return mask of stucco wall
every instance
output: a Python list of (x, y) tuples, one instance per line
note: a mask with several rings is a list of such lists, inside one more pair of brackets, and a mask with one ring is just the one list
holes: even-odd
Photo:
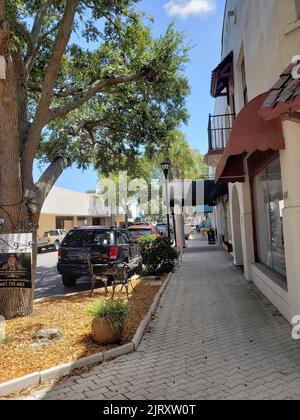
[(39, 225), (38, 234), (39, 236), (43, 236), (46, 231), (57, 228), (56, 227), (56, 219), (55, 215), (53, 215), (41, 214), (39, 221)]
[[(267, 90), (277, 81), (280, 74), (291, 61), (292, 57), (300, 54), (300, 21), (296, 22), (295, 0), (227, 0), (223, 33), (223, 48), (221, 58), (225, 58), (232, 50), (234, 54), (234, 81), (236, 114), (244, 107), (242, 87), (242, 80), (240, 67), (244, 55), (245, 61), (246, 75), (249, 101)], [(224, 114), (227, 110), (227, 98), (217, 98), (215, 108), (215, 114)], [(228, 16), (229, 11), (234, 11), (236, 16)]]

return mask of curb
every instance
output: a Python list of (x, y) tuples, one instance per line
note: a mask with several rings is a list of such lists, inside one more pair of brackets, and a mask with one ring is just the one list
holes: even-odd
[(141, 322), (131, 342), (116, 348), (79, 359), (75, 361), (37, 372), (0, 384), (0, 397), (5, 397), (25, 390), (29, 388), (33, 388), (39, 385), (47, 383), (53, 380), (57, 380), (69, 374), (73, 371), (84, 367), (93, 366), (103, 362), (109, 361), (121, 356), (137, 351), (139, 345), (144, 335), (148, 325), (154, 314), (161, 298), (171, 278), (173, 273), (170, 273), (157, 293), (147, 313)]
[(134, 352), (134, 346), (132, 342), (116, 348), (106, 351), (103, 354), (104, 358), (104, 362), (109, 361), (121, 356)]
[(156, 310), (160, 300), (171, 278), (173, 273), (169, 273), (169, 274), (156, 295), (149, 309), (149, 310), (144, 318), (141, 322), (132, 340), (132, 342), (134, 346), (135, 351), (137, 351), (140, 343), (143, 337), (147, 327)]
[(34, 373), (30, 374), (17, 379), (6, 382), (2, 384), (0, 384), (0, 397), (4, 397), (10, 395), (10, 394), (23, 391), (25, 389), (34, 387), (40, 384), (40, 375), (39, 371)]
[(58, 379), (66, 375), (71, 373), (73, 370), (103, 362), (104, 360), (104, 353), (103, 352), (79, 359), (75, 362), (71, 362), (41, 371), (40, 374), (40, 383), (43, 384), (55, 379)]

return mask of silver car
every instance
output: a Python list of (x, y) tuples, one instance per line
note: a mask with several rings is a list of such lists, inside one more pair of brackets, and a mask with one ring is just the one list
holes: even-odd
[(67, 233), (67, 231), (63, 229), (52, 229), (54, 230), (50, 230), (44, 233), (44, 238), (48, 238), (49, 240), (49, 245), (52, 245), (54, 249), (58, 250), (60, 244), (66, 235)]

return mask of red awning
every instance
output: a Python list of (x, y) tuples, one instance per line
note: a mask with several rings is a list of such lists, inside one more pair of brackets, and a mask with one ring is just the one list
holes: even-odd
[(228, 90), (230, 84), (234, 85), (233, 84), (234, 80), (233, 71), (233, 52), (231, 52), (212, 72), (211, 89), (211, 96), (215, 98), (219, 96), (223, 96), (228, 94), (228, 92), (224, 92), (226, 88)]
[(228, 144), (224, 152), (221, 160), (217, 168), (216, 175), (216, 182), (220, 181), (227, 182), (244, 182), (245, 176), (243, 157), (245, 153), (252, 153), (256, 151), (276, 150), (276, 151), (284, 149), (285, 145), (281, 121), (279, 118), (268, 121), (259, 116), (259, 110), (266, 99), (269, 93), (264, 93), (254, 99), (244, 107), (237, 117), (233, 125)]

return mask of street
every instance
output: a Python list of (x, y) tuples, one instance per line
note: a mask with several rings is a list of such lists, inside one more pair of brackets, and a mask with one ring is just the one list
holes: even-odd
[(65, 288), (61, 280), (61, 276), (57, 272), (56, 266), (57, 262), (58, 256), (57, 252), (48, 252), (46, 253), (38, 254), (37, 271), (36, 285), (35, 294), (35, 299), (43, 298), (48, 297), (82, 291), (90, 290), (91, 284), (89, 278), (84, 278), (78, 279), (76, 286), (72, 288)]

